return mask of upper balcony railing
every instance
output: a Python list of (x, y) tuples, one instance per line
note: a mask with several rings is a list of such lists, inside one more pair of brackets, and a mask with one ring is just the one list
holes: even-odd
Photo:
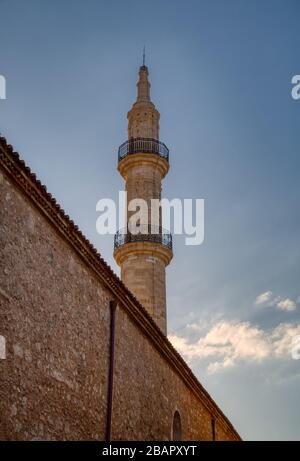
[(121, 229), (115, 234), (114, 241), (114, 249), (116, 250), (118, 247), (127, 243), (138, 242), (152, 242), (161, 244), (172, 250), (172, 235), (166, 230), (159, 226), (149, 225), (148, 226), (142, 225), (140, 228), (140, 232), (135, 234), (131, 233), (127, 228)]
[(120, 161), (126, 157), (127, 155), (139, 153), (149, 153), (158, 155), (163, 158), (168, 162), (169, 160), (169, 150), (165, 144), (155, 139), (149, 138), (133, 138), (123, 143), (119, 148), (118, 153), (118, 160)]

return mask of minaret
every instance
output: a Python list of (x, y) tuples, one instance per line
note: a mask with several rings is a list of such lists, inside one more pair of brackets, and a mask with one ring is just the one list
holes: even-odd
[[(161, 228), (161, 212), (157, 223), (151, 222), (151, 199), (161, 199), (161, 183), (169, 169), (169, 151), (165, 144), (159, 142), (159, 121), (160, 115), (150, 98), (150, 84), (148, 80), (148, 69), (143, 55), (143, 64), (139, 70), (139, 79), (137, 85), (137, 99), (128, 113), (128, 140), (119, 147), (118, 170), (124, 179), (127, 193), (127, 205), (133, 199), (144, 199), (148, 206), (148, 226), (141, 226), (141, 232), (137, 234), (130, 233), (128, 229), (118, 232), (115, 237), (114, 248), (114, 257), (117, 263), (121, 268), (121, 278), (124, 283), (147, 310), (162, 331), (166, 334), (166, 278), (165, 269), (172, 259), (172, 239), (170, 234)], [(128, 212), (128, 220), (134, 212)]]

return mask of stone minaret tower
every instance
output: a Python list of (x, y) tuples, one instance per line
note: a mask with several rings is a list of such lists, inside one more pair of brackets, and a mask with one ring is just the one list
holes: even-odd
[[(119, 147), (118, 170), (124, 179), (127, 193), (127, 204), (133, 199), (144, 199), (148, 205), (148, 225), (141, 226), (141, 231), (137, 234), (130, 233), (128, 227), (116, 234), (114, 245), (114, 257), (117, 263), (121, 268), (121, 279), (148, 311), (162, 331), (166, 334), (166, 278), (165, 269), (172, 259), (172, 239), (170, 234), (161, 228), (161, 213), (155, 225), (151, 220), (150, 203), (152, 199), (161, 199), (161, 183), (169, 168), (169, 152), (165, 144), (159, 142), (159, 121), (160, 115), (150, 98), (150, 84), (148, 80), (148, 69), (144, 62), (139, 71), (139, 79), (137, 85), (137, 99), (127, 116), (128, 120), (128, 140)], [(128, 220), (133, 213), (128, 211)]]

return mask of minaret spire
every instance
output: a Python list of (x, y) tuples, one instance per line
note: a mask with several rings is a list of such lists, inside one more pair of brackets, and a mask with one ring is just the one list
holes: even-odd
[[(159, 121), (160, 115), (152, 101), (150, 95), (150, 88), (151, 86), (148, 77), (149, 74), (147, 65), (142, 65), (139, 69), (139, 78), (137, 84), (137, 98), (131, 109), (128, 113), (128, 139), (137, 138), (149, 138), (159, 140)], [(145, 47), (143, 53), (143, 63), (145, 63)]]
[[(140, 67), (139, 72), (139, 79), (137, 83), (138, 92), (137, 93), (137, 103), (142, 103), (147, 104), (151, 103), (150, 94), (150, 88), (151, 86), (149, 81), (148, 80), (148, 76), (149, 74), (147, 66), (146, 67), (144, 64)], [(143, 63), (145, 59), (145, 58), (143, 54)]]
[(143, 53), (143, 67), (145, 67), (145, 46), (144, 44)]

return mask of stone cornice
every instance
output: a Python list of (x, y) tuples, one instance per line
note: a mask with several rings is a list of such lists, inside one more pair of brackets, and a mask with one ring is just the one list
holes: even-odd
[(116, 299), (121, 306), (135, 322), (144, 334), (154, 345), (158, 351), (181, 377), (188, 387), (200, 400), (220, 426), (237, 440), (241, 440), (239, 435), (227, 418), (198, 380), (180, 355), (161, 331), (144, 308), (116, 275), (90, 242), (86, 238), (57, 202), (26, 165), (17, 152), (14, 152), (13, 147), (6, 142), (5, 138), (0, 137), (0, 167), (55, 228), (58, 233), (67, 241), (81, 259), (102, 282)]
[(151, 166), (155, 169), (159, 170), (162, 180), (168, 172), (169, 168), (169, 164), (167, 160), (163, 158), (156, 154), (148, 153), (136, 153), (134, 154), (130, 154), (125, 157), (119, 161), (118, 166), (118, 170), (124, 179), (127, 180), (128, 171), (132, 168), (136, 167), (147, 166)]
[(152, 242), (128, 242), (123, 245), (119, 246), (114, 252), (114, 257), (118, 265), (122, 264), (125, 258), (127, 258), (131, 253), (135, 256), (140, 254), (152, 256), (157, 257), (161, 259), (165, 265), (169, 264), (173, 256), (172, 250), (165, 246), (160, 243)]

